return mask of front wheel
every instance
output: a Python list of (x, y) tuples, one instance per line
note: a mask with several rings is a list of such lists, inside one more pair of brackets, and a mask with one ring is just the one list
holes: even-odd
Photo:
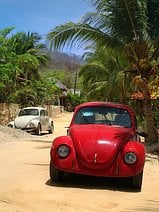
[(48, 131), (49, 134), (52, 134), (54, 130), (54, 126), (52, 121), (50, 129)]
[(41, 125), (39, 123), (35, 132), (35, 134), (40, 136), (41, 134)]
[(141, 191), (142, 184), (143, 174), (143, 170), (137, 175), (132, 177), (131, 179), (131, 183), (132, 187), (133, 187), (140, 190)]
[(50, 134), (54, 133), (53, 132), (52, 129), (48, 130), (49, 135)]
[(53, 126), (52, 128), (48, 130), (49, 135), (50, 134), (53, 134), (54, 128)]
[(51, 163), (50, 161), (50, 177), (53, 183), (54, 182), (58, 182), (63, 180), (64, 176), (64, 172), (60, 170), (58, 170), (55, 166), (54, 167)]
[(12, 124), (8, 124), (8, 127), (13, 128), (13, 125)]

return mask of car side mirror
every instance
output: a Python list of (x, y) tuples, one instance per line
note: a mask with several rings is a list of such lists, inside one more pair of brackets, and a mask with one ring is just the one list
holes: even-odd
[(146, 132), (142, 131), (136, 131), (136, 133), (140, 136), (145, 137), (143, 138), (148, 138), (148, 134)]
[(67, 128), (67, 135), (69, 135), (69, 127), (64, 127)]

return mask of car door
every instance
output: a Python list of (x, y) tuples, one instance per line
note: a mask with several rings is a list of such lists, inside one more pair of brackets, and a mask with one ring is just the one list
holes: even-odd
[(42, 131), (46, 131), (47, 129), (47, 117), (44, 109), (43, 108), (40, 112), (40, 117), (41, 127)]
[(49, 111), (45, 110), (45, 114), (46, 126), (46, 130), (48, 130), (49, 124), (49, 117), (48, 112)]

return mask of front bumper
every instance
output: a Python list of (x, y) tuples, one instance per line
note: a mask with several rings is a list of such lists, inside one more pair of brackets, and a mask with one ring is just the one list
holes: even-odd
[(26, 127), (28, 128), (17, 128), (15, 129), (19, 129), (29, 133), (35, 132), (37, 128), (33, 127), (35, 128), (30, 128)]
[(93, 168), (89, 168), (89, 163), (87, 167), (83, 165), (81, 161), (75, 157), (70, 155), (68, 158), (62, 159), (58, 158), (57, 154), (51, 153), (51, 163), (58, 169), (63, 171), (75, 173), (79, 174), (96, 176), (107, 177), (129, 177), (134, 176), (141, 172), (142, 171), (144, 167), (144, 163), (139, 161), (139, 162), (133, 165), (129, 165), (124, 162), (120, 157), (112, 162), (108, 167), (106, 164), (106, 166), (100, 169), (99, 170), (98, 164), (93, 164), (92, 162), (91, 167)]

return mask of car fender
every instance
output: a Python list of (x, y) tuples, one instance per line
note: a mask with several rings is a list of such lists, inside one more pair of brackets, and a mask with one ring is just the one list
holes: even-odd
[[(145, 161), (145, 148), (143, 144), (137, 141), (130, 141), (128, 142), (127, 142), (125, 146), (124, 146), (122, 151), (119, 157), (118, 161), (119, 167), (118, 166), (119, 172), (120, 177), (121, 175), (126, 176), (126, 175), (131, 176), (137, 175), (138, 174), (143, 170)], [(127, 152), (132, 152), (136, 154), (137, 158), (137, 160), (135, 164), (126, 164), (124, 160), (124, 157)]]
[(8, 127), (15, 128), (15, 124), (14, 121), (12, 121), (8, 123)]
[[(72, 139), (71, 138), (70, 136), (62, 136), (55, 138), (52, 144), (50, 153), (51, 159), (51, 163), (55, 166), (60, 169), (67, 170), (65, 171), (70, 170), (71, 170), (75, 164), (76, 162), (76, 154)], [(57, 150), (60, 145), (65, 145), (69, 146), (70, 150), (70, 153), (68, 157), (63, 159), (60, 158), (57, 153)]]
[(40, 123), (41, 122), (37, 119), (34, 119), (29, 122), (32, 123), (33, 123), (36, 129)]
[(48, 123), (50, 128), (54, 127), (53, 126), (53, 119), (51, 118), (49, 118), (49, 122)]

